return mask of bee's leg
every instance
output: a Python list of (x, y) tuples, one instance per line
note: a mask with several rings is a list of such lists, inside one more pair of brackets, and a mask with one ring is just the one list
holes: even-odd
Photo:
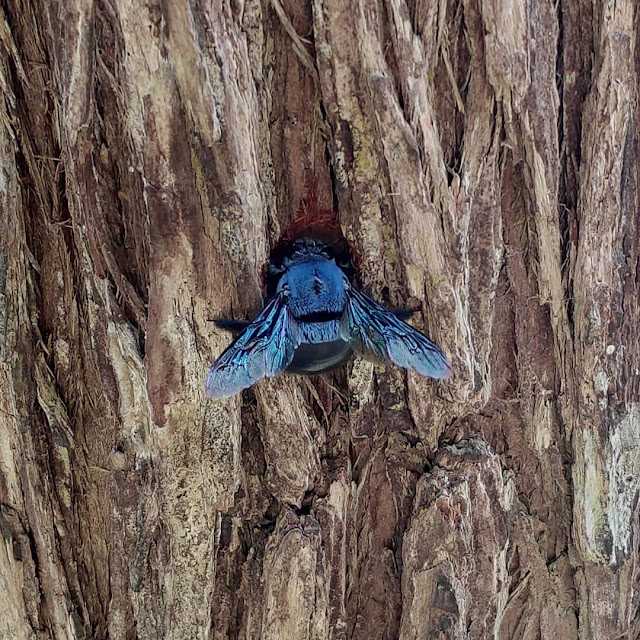
[(228, 331), (236, 335), (240, 333), (249, 325), (249, 321), (229, 319), (225, 318), (219, 318), (214, 320), (215, 325), (220, 328)]
[(399, 308), (401, 309), (395, 309), (391, 311), (396, 317), (402, 320), (406, 320), (410, 318), (420, 310), (418, 309), (405, 309)]

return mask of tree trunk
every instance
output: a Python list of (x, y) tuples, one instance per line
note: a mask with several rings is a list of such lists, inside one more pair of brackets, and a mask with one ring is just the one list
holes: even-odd
[[(640, 378), (639, 11), (635, 0), (482, 0), (311, 0), (156, 0), (4, 0), (0, 5), (0, 80), (3, 92), (0, 133), (0, 401), (0, 638), (273, 638), (471, 638), (636, 639), (640, 637)], [(211, 322), (218, 316), (248, 318), (263, 305), (262, 274), (271, 248), (292, 225), (301, 202), (315, 187), (321, 208), (334, 209), (357, 260), (359, 286), (387, 306), (420, 308), (413, 322), (450, 354), (456, 377), (443, 383), (358, 359), (331, 376), (269, 378), (231, 400), (214, 403), (203, 396), (207, 368), (231, 340)]]

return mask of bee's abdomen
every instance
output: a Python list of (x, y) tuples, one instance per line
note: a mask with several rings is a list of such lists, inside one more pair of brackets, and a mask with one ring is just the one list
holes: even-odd
[(312, 344), (302, 344), (296, 349), (292, 363), (287, 369), (288, 373), (313, 374), (329, 371), (340, 366), (348, 360), (352, 353), (349, 344), (342, 340), (333, 340), (335, 341)]
[(349, 344), (340, 337), (340, 324), (339, 319), (322, 322), (299, 322), (301, 343), (295, 351), (293, 360), (287, 371), (294, 373), (313, 374), (331, 370), (338, 367), (348, 360), (352, 352)]

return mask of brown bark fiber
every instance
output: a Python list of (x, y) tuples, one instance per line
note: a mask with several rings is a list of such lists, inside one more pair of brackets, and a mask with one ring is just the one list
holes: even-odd
[[(640, 261), (640, 101), (640, 11), (635, 0), (310, 0), (2, 0), (0, 9), (0, 365), (0, 639), (386, 638), (635, 639), (640, 638)], [(218, 316), (249, 317), (262, 306), (262, 273), (271, 248), (286, 231), (313, 183), (321, 208), (337, 210), (341, 228), (358, 258), (358, 285), (387, 306), (420, 308), (413, 321), (450, 354), (456, 377), (443, 383), (358, 359), (332, 375), (267, 379), (236, 398), (214, 404), (203, 396), (206, 370), (231, 339), (211, 322)]]

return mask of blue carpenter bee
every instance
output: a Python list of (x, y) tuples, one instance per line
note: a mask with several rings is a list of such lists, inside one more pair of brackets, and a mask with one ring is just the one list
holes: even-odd
[(292, 243), (282, 259), (271, 263), (268, 273), (276, 282), (269, 300), (262, 312), (251, 322), (218, 321), (218, 326), (241, 332), (237, 339), (212, 365), (206, 381), (206, 394), (215, 399), (231, 396), (248, 387), (265, 376), (270, 377), (285, 372), (315, 374), (331, 370), (345, 363), (354, 352), (369, 356), (410, 369), (425, 376), (442, 379), (452, 375), (450, 363), (439, 347), (399, 318), (412, 314), (402, 311), (391, 312), (352, 286), (348, 275), (350, 271), (348, 265), (337, 262), (330, 245), (318, 240), (300, 239)]

